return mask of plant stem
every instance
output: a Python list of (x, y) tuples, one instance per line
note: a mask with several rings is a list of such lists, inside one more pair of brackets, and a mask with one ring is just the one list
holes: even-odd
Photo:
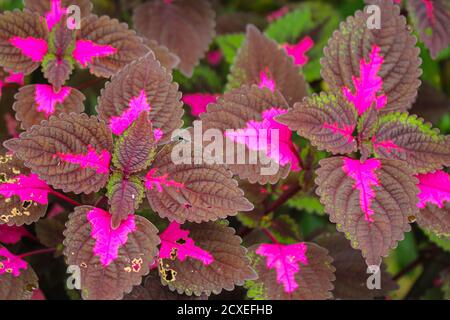
[(263, 228), (261, 229), (270, 240), (275, 244), (279, 244), (278, 240), (276, 238), (271, 232), (270, 230), (266, 228)]
[(56, 251), (56, 248), (48, 248), (46, 249), (41, 249), (25, 253), (18, 256), (19, 258), (23, 258), (35, 255), (43, 254), (52, 252)]
[(56, 191), (52, 189), (49, 192), (49, 193), (54, 195), (59, 198), (73, 205), (74, 206), (83, 206), (80, 203), (68, 197), (63, 194)]
[(289, 199), (301, 190), (301, 188), (299, 184), (295, 184), (291, 186), (290, 186), (279, 198), (270, 205), (266, 209), (263, 214), (265, 216), (275, 211), (280, 207), (286, 203)]

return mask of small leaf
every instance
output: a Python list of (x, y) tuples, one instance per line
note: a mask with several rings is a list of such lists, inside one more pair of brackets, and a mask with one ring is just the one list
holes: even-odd
[(232, 173), (221, 165), (199, 164), (192, 164), (193, 156), (189, 146), (189, 154), (184, 154), (179, 163), (172, 160), (172, 153), (184, 148), (183, 142), (166, 147), (157, 155), (146, 178), (146, 195), (152, 209), (162, 217), (166, 217), (171, 221), (175, 221), (182, 224), (186, 221), (190, 221), (198, 223), (236, 215), (240, 211), (249, 211), (253, 209), (253, 205), (245, 198), (242, 190), (238, 188), (237, 182), (232, 177)]
[(235, 235), (235, 230), (229, 227), (226, 221), (220, 222), (212, 222), (200, 224), (188, 224), (183, 226), (183, 230), (188, 230), (190, 238), (195, 242), (195, 245), (209, 253), (214, 259), (212, 263), (206, 265), (203, 261), (189, 257), (182, 261), (179, 259), (159, 259), (159, 270), (163, 285), (168, 285), (172, 291), (176, 291), (180, 294), (194, 295), (199, 296), (203, 294), (210, 295), (211, 293), (218, 294), (224, 289), (228, 291), (232, 291), (236, 285), (243, 285), (244, 281), (255, 279), (256, 275), (249, 265), (249, 261), (246, 256), (246, 249), (241, 246), (241, 238)]
[(136, 35), (134, 31), (130, 30), (126, 24), (110, 18), (106, 16), (98, 17), (95, 15), (91, 15), (81, 20), (81, 28), (77, 33), (77, 39), (73, 53), (74, 59), (83, 67), (89, 67), (89, 71), (96, 76), (108, 78), (114, 75), (126, 65), (144, 55), (148, 52), (148, 48), (142, 43), (142, 39)]
[(132, 124), (130, 128), (121, 135), (115, 145), (115, 150), (113, 160), (114, 165), (122, 170), (127, 174), (138, 172), (148, 167), (155, 156), (156, 143), (151, 123), (147, 112), (142, 112), (136, 121)]
[(172, 0), (168, 1), (160, 0), (147, 2), (135, 8), (133, 19), (134, 25), (137, 31), (148, 39), (152, 39), (165, 46), (180, 58), (179, 68), (183, 74), (189, 77), (191, 76), (195, 67), (208, 49), (214, 35), (215, 19), (215, 13), (208, 1), (204, 0)]
[(180, 62), (180, 58), (175, 54), (173, 53), (165, 46), (158, 44), (158, 42), (154, 40), (147, 40), (143, 42), (153, 51), (153, 52), (156, 58), (161, 64), (164, 67), (170, 72), (178, 66)]
[(34, 126), (26, 132), (21, 134), (20, 138), (5, 141), (5, 146), (11, 150), (24, 161), (27, 166), (42, 179), (57, 189), (61, 189), (65, 192), (86, 193), (96, 192), (106, 184), (108, 178), (110, 153), (113, 147), (111, 132), (104, 123), (99, 121), (96, 117), (89, 117), (84, 114), (62, 114), (57, 117), (52, 117), (47, 121), (43, 121), (39, 126)]
[(382, 265), (380, 269), (380, 289), (370, 289), (367, 287), (368, 269), (366, 264), (359, 252), (351, 247), (347, 239), (342, 234), (337, 233), (333, 234), (325, 234), (321, 236), (316, 240), (319, 245), (329, 250), (329, 254), (333, 259), (332, 265), (336, 268), (333, 295), (335, 299), (344, 299), (349, 300), (362, 299), (372, 299), (385, 296), (391, 291), (396, 290), (398, 287), (390, 274), (385, 270), (386, 266)]
[(108, 194), (111, 216), (112, 214), (111, 226), (114, 230), (119, 227), (122, 221), (126, 220), (128, 216), (134, 214), (138, 208), (144, 196), (144, 187), (140, 179), (135, 177), (125, 178), (119, 173), (115, 173), (110, 179), (108, 183)]
[[(36, 221), (45, 215), (47, 207), (47, 194), (50, 190), (44, 182), (36, 178), (36, 175), (30, 173), (30, 170), (24, 167), (23, 162), (16, 157), (9, 154), (0, 157), (0, 189), (4, 190), (0, 194), (0, 224), (6, 224), (9, 226), (20, 226), (24, 224), (30, 224)], [(31, 190), (37, 191), (36, 195), (31, 195)], [(19, 177), (26, 178), (21, 181), (17, 179)], [(32, 183), (23, 185), (23, 181)], [(13, 185), (17, 188), (12, 189)], [(32, 200), (40, 200), (38, 202)]]
[(400, 240), (404, 239), (404, 232), (410, 231), (409, 217), (417, 216), (418, 210), (416, 206), (417, 192), (416, 181), (410, 168), (403, 161), (370, 159), (364, 162), (343, 157), (334, 157), (320, 160), (320, 167), (317, 171), (316, 183), (318, 187), (316, 191), (325, 207), (325, 211), (330, 215), (330, 221), (337, 224), (338, 231), (344, 232), (351, 242), (352, 247), (360, 249), (368, 265), (380, 265), (382, 256), (387, 256), (389, 249), (394, 248)]
[(50, 214), (44, 219), (38, 221), (35, 226), (36, 236), (43, 245), (50, 248), (57, 248), (58, 250), (56, 253), (58, 256), (62, 254), (60, 250), (62, 246), (64, 239), (63, 232), (65, 229), (65, 223), (68, 219), (68, 214), (62, 213), (55, 217), (50, 216)]
[(188, 257), (200, 261), (205, 265), (209, 265), (214, 262), (214, 258), (210, 253), (195, 245), (195, 241), (191, 238), (189, 236), (190, 231), (181, 229), (179, 224), (175, 222), (171, 222), (169, 226), (160, 234), (161, 243), (161, 247), (159, 255), (159, 259), (169, 259), (173, 260), (177, 259), (180, 261), (185, 261)]
[(285, 52), (283, 48), (279, 48), (278, 44), (265, 36), (255, 27), (251, 25), (247, 27), (246, 39), (237, 56), (231, 69), (228, 86), (229, 89), (237, 88), (245, 84), (249, 85), (254, 84), (261, 84), (262, 74), (271, 79), (276, 89), (280, 91), (291, 106), (296, 102), (301, 101), (307, 94), (307, 85), (300, 71), (299, 67), (295, 65), (291, 57)]
[(47, 44), (48, 30), (45, 22), (40, 18), (38, 14), (27, 11), (22, 11), (16, 10), (12, 12), (7, 11), (0, 15), (0, 66), (17, 72), (21, 72), (27, 75), (31, 73), (39, 67), (47, 51)]
[[(420, 50), (415, 46), (417, 40), (411, 33), (411, 29), (407, 26), (405, 17), (400, 14), (400, 8), (389, 0), (371, 0), (366, 2), (380, 7), (381, 28), (373, 28), (369, 29), (372, 13), (359, 11), (342, 23), (338, 31), (334, 33), (324, 51), (324, 57), (321, 61), (322, 67), (322, 76), (334, 94), (340, 94), (344, 91), (346, 96), (354, 102), (360, 113), (369, 107), (368, 103), (375, 102), (382, 113), (387, 113), (393, 111), (403, 111), (409, 109), (417, 97), (417, 90), (420, 85), (419, 77), (421, 73), (420, 67), (421, 61), (419, 57)], [(383, 86), (380, 91), (380, 81)]]
[[(64, 252), (68, 265), (80, 266), (81, 272), (81, 293), (83, 298), (95, 300), (102, 299), (106, 300), (121, 299), (125, 293), (131, 292), (133, 286), (141, 283), (143, 275), (149, 273), (149, 266), (154, 262), (154, 258), (157, 254), (157, 247), (159, 240), (156, 229), (149, 221), (142, 217), (133, 215), (117, 229), (111, 230), (111, 217), (108, 213), (96, 208), (88, 206), (76, 207), (75, 212), (69, 216), (69, 222), (66, 224), (67, 228), (64, 233), (66, 238), (64, 242), (65, 248)], [(106, 241), (107, 237), (111, 241)]]
[[(261, 89), (254, 85), (250, 86), (244, 86), (226, 93), (214, 104), (210, 104), (207, 113), (201, 115), (202, 125), (204, 131), (211, 129), (219, 130), (236, 145), (230, 153), (226, 146), (229, 142), (225, 143), (224, 150), (219, 156), (221, 160), (225, 159), (230, 169), (242, 179), (247, 179), (252, 183), (257, 182), (261, 184), (275, 183), (281, 178), (285, 178), (289, 172), (290, 167), (295, 171), (300, 170), (297, 150), (291, 139), (292, 133), (288, 127), (277, 122), (274, 117), (287, 112), (288, 104), (279, 91), (273, 93), (266, 89)], [(245, 144), (245, 148), (238, 146)], [(278, 138), (274, 133), (278, 133)]]
[(62, 87), (58, 93), (51, 85), (39, 84), (34, 84), (21, 87), (15, 97), (16, 100), (12, 108), (16, 111), (16, 117), (21, 123), (22, 129), (28, 129), (36, 124), (40, 124), (42, 120), (48, 119), (52, 115), (57, 115), (61, 113), (72, 113), (70, 112), (80, 113), (84, 111), (84, 103), (85, 97), (81, 92), (74, 88), (68, 87)]
[(332, 298), (331, 290), (334, 288), (332, 282), (335, 278), (334, 274), (335, 268), (331, 265), (332, 259), (328, 254), (328, 251), (313, 243), (298, 243), (290, 245), (270, 244), (255, 245), (249, 248), (249, 255), (256, 270), (259, 278), (255, 281), (250, 283), (252, 287), (257, 287), (260, 295), (256, 298), (267, 300), (323, 300)]
[(448, 31), (448, 27), (450, 23), (450, 12), (449, 14), (450, 6), (446, 0), (408, 0), (408, 10), (416, 27), (419, 29), (420, 37), (430, 51), (431, 56), (435, 59), (441, 51), (447, 48), (450, 44), (450, 35)]
[(286, 125), (292, 130), (297, 131), (299, 135), (305, 137), (321, 150), (327, 150), (334, 154), (341, 153), (345, 154), (356, 151), (357, 145), (356, 140), (353, 135), (357, 121), (357, 114), (354, 108), (350, 104), (340, 97), (321, 93), (321, 94), (306, 98), (301, 102), (295, 104), (293, 108), (287, 113), (276, 118), (276, 121)]
[(119, 135), (125, 131), (139, 116), (141, 112), (145, 111), (149, 112), (149, 116), (154, 130), (160, 130), (163, 134), (160, 143), (168, 142), (173, 131), (181, 127), (183, 123), (182, 118), (183, 112), (181, 100), (181, 94), (178, 90), (178, 85), (172, 82), (172, 76), (160, 64), (155, 58), (153, 54), (150, 53), (127, 66), (115, 75), (110, 83), (107, 83), (104, 90), (102, 90), (97, 109), (101, 119), (105, 120), (110, 126), (114, 133)]
[(423, 119), (416, 116), (405, 113), (392, 113), (379, 118), (378, 129), (373, 138), (372, 143), (376, 157), (390, 159), (396, 159), (405, 161), (418, 173), (423, 173), (442, 168), (444, 166), (450, 166), (450, 136), (446, 136), (440, 135), (438, 129), (433, 129), (429, 123), (424, 123)]
[(202, 296), (198, 297), (194, 296), (181, 295), (171, 291), (166, 287), (161, 284), (161, 280), (159, 276), (156, 272), (151, 271), (151, 273), (143, 279), (143, 283), (139, 286), (134, 287), (132, 292), (124, 297), (124, 300), (207, 300), (207, 296)]

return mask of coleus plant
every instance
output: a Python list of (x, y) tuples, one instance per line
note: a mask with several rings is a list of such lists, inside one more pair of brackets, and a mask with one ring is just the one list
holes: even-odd
[[(450, 234), (449, 223), (450, 179), (444, 168), (450, 164), (450, 139), (406, 111), (415, 100), (420, 81), (420, 60), (416, 42), (397, 6), (390, 0), (367, 1), (381, 7), (383, 29), (367, 29), (367, 12), (359, 11), (340, 26), (328, 43), (322, 62), (322, 75), (330, 91), (308, 96), (310, 89), (301, 72), (307, 50), (313, 45), (307, 36), (299, 44), (302, 54), (296, 55), (251, 26), (231, 68), (227, 92), (219, 96), (192, 95), (183, 97), (171, 75), (171, 70), (177, 67), (188, 76), (207, 49), (214, 34), (214, 12), (207, 1), (173, 0), (155, 0), (136, 8), (134, 17), (136, 28), (149, 39), (141, 39), (124, 25), (105, 17), (92, 16), (90, 1), (78, 1), (83, 17), (80, 31), (66, 29), (65, 12), (69, 1), (25, 1), (26, 10), (0, 14), (0, 34), (8, 50), (0, 51), (0, 62), (3, 67), (28, 74), (41, 65), (50, 85), (30, 85), (19, 89), (14, 108), (25, 132), (3, 144), (10, 151), (0, 158), (0, 243), (9, 244), (34, 236), (23, 227), (45, 216), (51, 197), (59, 197), (75, 207), (64, 227), (58, 220), (50, 227), (47, 219), (53, 219), (62, 209), (54, 206), (46, 219), (39, 221), (35, 231), (63, 229), (63, 248), (52, 248), (51, 240), (39, 240), (50, 247), (37, 253), (63, 252), (68, 266), (79, 268), (81, 296), (86, 299), (200, 299), (246, 284), (249, 297), (256, 299), (344, 299), (381, 297), (396, 287), (382, 266), (383, 291), (374, 292), (365, 288), (367, 265), (378, 265), (416, 221), (426, 230), (444, 238)], [(254, 164), (174, 164), (171, 158), (172, 150), (180, 144), (194, 141), (171, 141), (172, 133), (183, 126), (183, 101), (190, 105), (203, 123), (203, 130), (219, 129), (227, 139), (244, 146), (244, 157), (257, 150), (263, 158)], [(326, 232), (306, 240), (294, 230), (285, 236), (285, 226), (294, 224), (284, 216), (273, 217), (273, 211), (300, 190), (309, 195), (315, 190), (331, 220), (344, 235)], [(29, 299), (38, 287), (38, 278), (25, 258), (35, 253), (16, 254), (0, 246), (0, 298)], [(112, 77), (101, 92), (94, 117), (83, 114), (84, 95), (76, 89), (64, 85), (75, 61), (97, 76)], [(238, 215), (261, 220), (255, 225), (263, 234), (246, 249), (226, 218)], [(261, 137), (266, 143), (255, 145), (250, 138), (255, 129), (278, 130), (279, 136)], [(32, 24), (32, 32), (14, 34), (8, 26), (17, 20), (18, 26), (26, 20)], [(285, 193), (265, 209), (269, 190), (280, 185)], [(260, 175), (268, 160), (279, 163), (276, 173)], [(122, 40), (111, 44), (112, 36), (97, 37), (96, 26), (104, 32), (109, 31)], [(48, 49), (29, 53), (29, 42)], [(82, 203), (72, 200), (73, 194), (83, 194)], [(148, 203), (155, 215), (142, 214)], [(271, 146), (278, 142), (281, 149), (273, 153)], [(185, 157), (193, 159), (195, 145)], [(180, 28), (190, 31), (181, 38)], [(293, 130), (303, 138), (299, 144)], [(43, 51), (41, 61), (33, 56)], [(292, 176), (295, 183), (285, 186)], [(225, 157), (236, 157), (224, 150)], [(73, 54), (79, 42), (79, 54)]]

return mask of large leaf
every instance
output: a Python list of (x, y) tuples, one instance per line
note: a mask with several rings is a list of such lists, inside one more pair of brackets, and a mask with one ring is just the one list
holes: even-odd
[(46, 23), (38, 14), (26, 11), (16, 10), (12, 12), (7, 11), (0, 15), (0, 66), (18, 72), (22, 72), (26, 75), (31, 73), (39, 67), (47, 51), (47, 42), (48, 31)]
[(182, 119), (183, 111), (181, 99), (181, 94), (178, 90), (178, 85), (172, 82), (172, 77), (170, 73), (165, 70), (155, 58), (153, 54), (150, 53), (127, 66), (119, 72), (113, 77), (111, 82), (106, 84), (105, 88), (101, 93), (97, 110), (101, 118), (109, 124), (115, 134), (122, 134), (138, 117), (141, 112), (145, 111), (149, 112), (151, 122), (154, 130), (159, 129), (163, 134), (161, 142), (166, 142), (170, 140), (171, 133), (176, 129), (181, 127), (183, 123)]
[(119, 173), (114, 173), (108, 183), (108, 194), (110, 209), (112, 215), (111, 226), (115, 229), (119, 227), (122, 221), (126, 219), (130, 214), (134, 214), (135, 211), (139, 206), (144, 196), (144, 187), (140, 179), (136, 177), (125, 178)]
[(142, 284), (139, 286), (134, 287), (132, 292), (124, 297), (124, 300), (205, 300), (206, 296), (199, 296), (201, 297), (182, 295), (171, 291), (166, 287), (162, 285), (160, 277), (157, 273), (152, 271), (149, 275), (144, 278)]
[(408, 6), (409, 12), (413, 18), (415, 26), (419, 29), (420, 37), (430, 51), (432, 57), (436, 58), (441, 51), (447, 48), (450, 44), (450, 34), (448, 31), (448, 27), (450, 24), (450, 4), (445, 0), (408, 0)]
[(268, 300), (323, 300), (332, 298), (331, 290), (334, 288), (332, 283), (335, 279), (334, 273), (335, 269), (331, 264), (333, 260), (328, 254), (327, 250), (313, 243), (298, 243), (290, 245), (270, 244), (261, 244), (252, 246), (249, 250), (249, 256), (251, 257), (252, 263), (257, 272), (258, 276), (257, 280), (249, 283), (252, 298)]
[(335, 154), (339, 153), (344, 154), (356, 151), (357, 143), (353, 135), (357, 122), (357, 112), (345, 99), (331, 95), (320, 93), (322, 94), (306, 98), (301, 102), (296, 103), (293, 108), (286, 114), (277, 117), (277, 121), (286, 125), (292, 130), (297, 131), (298, 134), (310, 140), (312, 144), (320, 149), (329, 151)]
[(5, 142), (5, 146), (14, 152), (18, 157), (24, 161), (26, 166), (52, 186), (65, 192), (86, 193), (96, 192), (105, 185), (108, 179), (110, 161), (112, 148), (112, 136), (109, 128), (95, 117), (90, 117), (84, 114), (77, 114), (71, 113), (52, 117), (38, 125), (21, 134), (19, 138), (9, 140)]
[[(417, 95), (417, 90), (420, 84), (419, 76), (421, 75), (419, 54), (420, 50), (415, 46), (417, 40), (411, 33), (411, 29), (407, 26), (405, 17), (400, 14), (400, 8), (392, 3), (392, 0), (373, 0), (365, 1), (379, 6), (381, 17), (381, 29), (368, 28), (370, 13), (358, 11), (341, 24), (339, 31), (335, 32), (324, 52), (324, 57), (321, 61), (322, 67), (322, 75), (332, 91), (337, 94), (342, 94), (345, 87), (348, 92), (358, 93), (355, 79), (365, 79), (359, 85), (370, 82), (368, 76), (374, 76), (374, 70), (380, 78), (382, 89), (379, 95), (388, 101), (381, 110), (382, 112), (403, 111), (411, 107)], [(368, 99), (367, 95), (360, 93), (361, 99)], [(362, 73), (361, 70), (372, 71), (371, 73)], [(374, 50), (375, 46), (381, 50)], [(376, 92), (372, 92), (374, 98)]]
[(203, 294), (210, 295), (211, 293), (218, 294), (224, 289), (228, 291), (232, 291), (236, 285), (243, 285), (244, 281), (255, 279), (256, 275), (253, 270), (249, 265), (249, 261), (246, 255), (246, 249), (241, 246), (241, 238), (235, 235), (235, 230), (229, 227), (226, 221), (192, 224), (183, 225), (183, 229), (190, 231), (188, 236), (195, 241), (196, 246), (210, 253), (213, 257), (213, 262), (206, 265), (200, 260), (190, 257), (186, 257), (183, 262), (179, 258), (171, 259), (159, 259), (159, 269), (163, 284), (168, 285), (171, 290), (176, 291), (181, 294), (194, 295), (199, 296)]
[(148, 52), (148, 49), (143, 43), (142, 39), (136, 35), (134, 31), (129, 29), (127, 24), (121, 23), (116, 19), (112, 19), (106, 16), (98, 17), (95, 15), (91, 15), (81, 20), (81, 28), (77, 33), (77, 39), (73, 55), (76, 61), (83, 67), (89, 67), (90, 72), (96, 76), (109, 78), (115, 74), (126, 65), (144, 55)]
[(240, 211), (249, 211), (253, 209), (253, 205), (245, 198), (242, 190), (238, 188), (238, 184), (232, 177), (232, 173), (222, 165), (208, 164), (193, 164), (194, 150), (189, 147), (189, 153), (183, 155), (179, 162), (185, 161), (192, 164), (173, 163), (172, 155), (174, 148), (183, 148), (184, 141), (177, 144), (167, 145), (156, 157), (146, 178), (147, 198), (152, 208), (162, 217), (166, 217), (181, 224), (186, 221), (199, 222), (208, 221), (235, 215)]
[(433, 129), (429, 123), (424, 123), (423, 119), (416, 116), (405, 113), (391, 113), (380, 118), (378, 122), (378, 128), (372, 140), (373, 149), (375, 154), (378, 158), (395, 159), (406, 161), (413, 169), (417, 173), (423, 173), (435, 170), (440, 169), (444, 166), (450, 166), (450, 136), (446, 136), (440, 135), (438, 129)]
[(125, 174), (128, 174), (140, 171), (148, 167), (153, 159), (155, 154), (156, 144), (153, 131), (152, 133), (152, 126), (147, 112), (142, 112), (136, 121), (132, 124), (130, 128), (121, 135), (116, 143), (113, 161), (116, 166), (122, 169)]
[(325, 234), (321, 236), (316, 240), (318, 244), (325, 248), (329, 251), (329, 254), (333, 259), (332, 265), (336, 268), (333, 295), (335, 299), (345, 299), (349, 300), (362, 299), (371, 299), (385, 296), (391, 291), (395, 290), (398, 286), (387, 271), (385, 265), (380, 266), (380, 289), (369, 289), (367, 286), (367, 280), (370, 275), (367, 271), (368, 269), (366, 264), (359, 252), (351, 247), (347, 239), (341, 234), (336, 233), (334, 234)]
[(330, 215), (330, 221), (337, 224), (337, 229), (345, 233), (354, 248), (360, 249), (368, 265), (380, 265), (382, 256), (387, 256), (390, 249), (394, 248), (400, 240), (404, 239), (404, 232), (410, 231), (409, 218), (417, 216), (418, 211), (416, 198), (417, 192), (416, 181), (411, 170), (405, 162), (394, 160), (386, 160), (370, 159), (364, 162), (343, 157), (334, 157), (321, 160), (320, 167), (317, 171), (316, 183), (318, 187), (316, 191), (325, 207), (325, 211)]
[(261, 87), (265, 86), (265, 82), (270, 81), (272, 90), (276, 89), (280, 91), (290, 105), (300, 101), (307, 95), (307, 86), (298, 66), (295, 65), (291, 57), (274, 41), (269, 39), (265, 36), (255, 27), (251, 25), (247, 27), (246, 39), (234, 61), (229, 78), (228, 89), (237, 88), (245, 84), (249, 85), (253, 84), (257, 84)]
[[(16, 181), (18, 177), (30, 177), (30, 170), (23, 165), (23, 162), (10, 154), (0, 156), (0, 190), (4, 190), (0, 194), (0, 224), (6, 224), (10, 226), (20, 226), (24, 224), (30, 224), (36, 221), (45, 215), (47, 207), (46, 201), (37, 202), (38, 198), (31, 197), (31, 193), (35, 193), (42, 196), (41, 201), (47, 197), (48, 187), (44, 189), (38, 188), (43, 183), (36, 184), (36, 179), (31, 179), (34, 185), (23, 185), (19, 188), (20, 180)], [(7, 190), (12, 190), (7, 183), (11, 183), (17, 187), (13, 192), (6, 194)]]
[[(156, 228), (147, 220), (139, 216), (131, 216), (130, 222), (133, 222), (134, 230), (130, 229), (122, 230), (122, 226), (114, 231), (110, 230), (110, 222), (111, 218), (107, 218), (108, 213), (89, 206), (76, 207), (75, 212), (70, 215), (64, 234), (66, 238), (64, 242), (65, 248), (64, 252), (69, 266), (74, 265), (80, 267), (81, 294), (84, 299), (121, 299), (124, 293), (129, 293), (134, 285), (139, 285), (143, 276), (149, 272), (149, 266), (154, 262), (154, 258), (157, 254), (157, 246), (159, 242)], [(92, 212), (100, 212), (100, 216), (91, 217)], [(109, 256), (104, 255), (109, 252)]]
[(84, 103), (85, 97), (81, 92), (74, 88), (68, 87), (63, 87), (57, 92), (51, 85), (39, 84), (34, 84), (21, 87), (15, 97), (16, 100), (12, 108), (16, 111), (16, 117), (21, 123), (21, 128), (26, 130), (36, 124), (40, 124), (42, 120), (48, 119), (52, 115), (58, 115), (61, 113), (72, 113), (70, 112), (80, 113), (84, 111)]
[[(227, 136), (227, 140), (223, 147), (225, 151), (219, 156), (225, 160), (230, 169), (242, 179), (246, 179), (253, 183), (257, 182), (261, 184), (275, 183), (281, 178), (285, 178), (289, 172), (290, 165), (295, 171), (299, 169), (298, 153), (291, 139), (291, 131), (287, 127), (273, 120), (275, 116), (287, 112), (288, 104), (279, 91), (271, 92), (267, 89), (261, 89), (254, 85), (250, 86), (244, 86), (226, 93), (223, 97), (219, 98), (216, 104), (209, 104), (208, 112), (201, 115), (203, 130), (213, 129), (218, 130), (224, 135), (230, 134), (229, 130), (234, 130), (233, 135)], [(277, 130), (279, 140), (272, 141), (271, 130)], [(233, 142), (234, 150), (226, 150), (226, 143)], [(278, 148), (278, 153), (271, 154), (271, 144)], [(256, 155), (256, 162), (252, 159)], [(246, 145), (242, 149), (240, 145)], [(254, 138), (253, 143), (250, 138)]]
[(135, 9), (133, 17), (134, 24), (137, 31), (149, 39), (152, 39), (165, 46), (172, 52), (176, 54), (180, 59), (179, 69), (187, 76), (191, 76), (195, 67), (208, 49), (214, 35), (215, 19), (215, 13), (212, 9), (211, 4), (205, 0), (173, 0), (169, 1), (159, 0), (154, 0), (145, 3)]

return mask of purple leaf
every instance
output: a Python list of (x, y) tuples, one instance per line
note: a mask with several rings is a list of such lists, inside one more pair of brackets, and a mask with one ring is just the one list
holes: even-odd
[(0, 225), (0, 242), (1, 242), (5, 244), (14, 244), (18, 242), (23, 238), (21, 237), (31, 237), (31, 235), (23, 226), (19, 227), (15, 226)]
[(13, 276), (18, 277), (22, 273), (22, 269), (27, 269), (28, 265), (24, 260), (19, 257), (21, 256), (16, 256), (9, 252), (6, 248), (2, 247), (0, 247), (0, 276), (4, 275), (6, 273), (12, 274)]
[(48, 204), (48, 194), (52, 191), (47, 185), (45, 181), (39, 179), (39, 177), (35, 174), (30, 174), (29, 176), (21, 174), (17, 176), (12, 180), (0, 183), (0, 194), (6, 198), (10, 198), (13, 196), (18, 196), (21, 201), (32, 201), (42, 205)]

